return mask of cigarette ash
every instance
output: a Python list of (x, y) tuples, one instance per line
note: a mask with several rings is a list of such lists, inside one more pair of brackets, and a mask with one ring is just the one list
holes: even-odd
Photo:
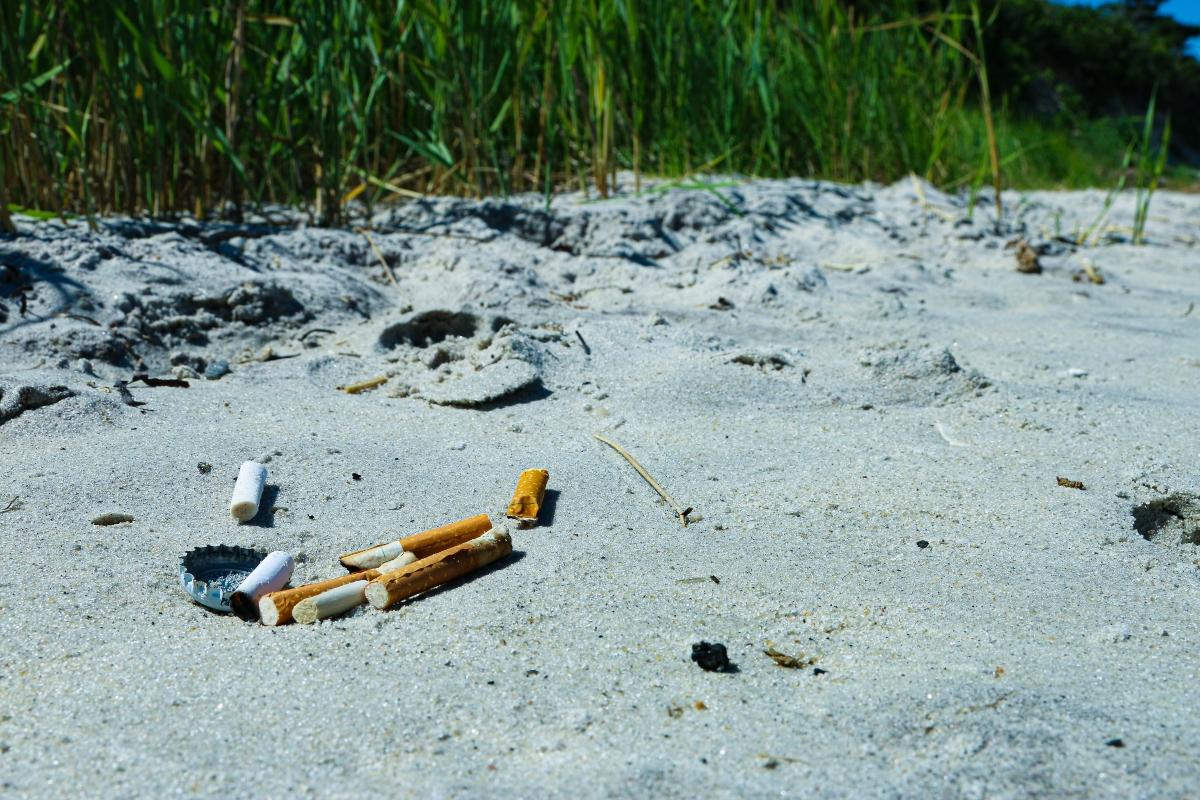
[(249, 575), (249, 571), (232, 571), (212, 578), (206, 582), (210, 589), (215, 589), (223, 593), (227, 593), (231, 594), (244, 580)]
[(504, 317), (493, 317), (486, 320), (468, 312), (435, 309), (416, 313), (386, 327), (378, 337), (377, 349), (388, 354), (387, 360), (393, 364), (392, 381), (400, 386), (391, 390), (390, 395), (419, 397), (440, 405), (474, 407), (508, 398), (539, 383), (542, 373), (542, 351), (537, 342), (514, 322)]
[(937, 405), (979, 395), (991, 385), (990, 381), (976, 370), (962, 368), (948, 348), (911, 348), (903, 345), (895, 350), (864, 350), (859, 357), (860, 365), (869, 369), (871, 382), (870, 399), (879, 404), (916, 405)]

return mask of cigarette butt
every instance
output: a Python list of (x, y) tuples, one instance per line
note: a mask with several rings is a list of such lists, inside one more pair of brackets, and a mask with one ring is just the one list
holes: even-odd
[(405, 552), (402, 543), (398, 540), (340, 556), (340, 563), (348, 569), (359, 570), (376, 568), (381, 565), (398, 557)]
[(240, 522), (244, 522), (253, 518), (258, 512), (261, 497), (267, 474), (266, 466), (253, 461), (247, 461), (241, 465), (231, 501), (230, 510), (232, 517)]
[(387, 382), (389, 376), (382, 375), (344, 386), (339, 388), (343, 391), (349, 394), (357, 394), (377, 387)]
[(390, 572), (404, 567), (418, 560), (415, 554), (404, 550), (400, 555), (380, 565), (378, 569), (380, 573)]
[(485, 513), (472, 517), (409, 536), (402, 539), (342, 555), (339, 560), (342, 565), (351, 571), (375, 568), (398, 557), (403, 551), (412, 552), (419, 560), (479, 536), (492, 528), (492, 522)]
[(360, 578), (356, 580), (304, 599), (297, 603), (292, 612), (295, 621), (302, 624), (309, 624), (344, 612), (365, 602), (365, 590), (368, 585), (368, 580)]
[[(273, 592), (262, 597), (258, 603), (261, 623), (268, 626), (285, 625), (295, 620), (296, 609), (303, 601), (356, 581), (368, 581), (392, 569), (399, 569), (416, 560), (412, 553), (404, 553), (399, 557), (378, 568), (349, 573), (329, 579), (308, 584), (291, 589)], [(326, 616), (320, 616), (315, 619), (322, 619)], [(339, 612), (331, 612), (328, 616)]]
[(277, 551), (268, 554), (239, 585), (231, 597), (230, 604), (235, 614), (243, 620), (250, 621), (259, 615), (259, 601), (261, 597), (282, 588), (288, 583), (294, 568), (294, 562), (289, 553)]
[(518, 521), (519, 526), (524, 527), (536, 524), (544, 496), (549, 474), (546, 469), (530, 469), (522, 472), (519, 477), (515, 491), (507, 510), (507, 516)]
[(407, 598), (472, 572), (512, 552), (512, 540), (506, 528), (499, 526), (478, 537), (413, 563), (400, 570), (382, 575), (372, 580), (366, 588), (366, 599), (377, 609), (386, 609)]
[(350, 573), (329, 579), (312, 583), (291, 589), (268, 594), (259, 600), (260, 621), (266, 626), (276, 626), (286, 624), (294, 620), (294, 608), (303, 600), (320, 594), (334, 588), (360, 580), (369, 580), (381, 574), (378, 570), (371, 569), (363, 571)]

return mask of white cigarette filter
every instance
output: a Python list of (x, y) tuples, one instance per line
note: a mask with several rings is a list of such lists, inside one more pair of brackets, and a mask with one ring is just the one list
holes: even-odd
[(384, 573), (396, 570), (404, 567), (418, 560), (414, 553), (406, 551), (402, 551), (400, 555), (376, 567), (380, 573)]
[(343, 564), (352, 569), (368, 569), (377, 568), (383, 564), (402, 556), (406, 552), (400, 541), (394, 541), (342, 557)]
[(365, 591), (369, 581), (364, 579), (342, 585), (301, 601), (293, 609), (293, 618), (297, 623), (308, 624), (340, 614), (365, 602)]
[(267, 475), (267, 470), (265, 466), (253, 461), (247, 461), (241, 465), (231, 501), (230, 510), (232, 517), (239, 522), (246, 522), (256, 516)]
[(368, 584), (365, 594), (372, 606), (379, 609), (389, 608), (402, 600), (458, 578), (512, 553), (512, 540), (505, 526), (496, 526), (483, 535), (417, 561), (403, 568), (379, 575)]
[(242, 620), (251, 621), (257, 619), (259, 612), (259, 599), (269, 593), (282, 589), (289, 581), (294, 568), (294, 563), (290, 554), (282, 551), (276, 551), (268, 554), (248, 576), (239, 585), (230, 599), (231, 608)]

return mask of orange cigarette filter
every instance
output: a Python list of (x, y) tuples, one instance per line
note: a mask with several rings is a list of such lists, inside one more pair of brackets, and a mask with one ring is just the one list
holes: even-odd
[(507, 516), (517, 521), (519, 526), (528, 527), (536, 524), (543, 501), (549, 476), (548, 470), (543, 469), (528, 469), (521, 473), (512, 499), (507, 510)]
[(260, 619), (263, 624), (269, 626), (285, 625), (293, 621), (293, 610), (300, 601), (353, 581), (373, 579), (381, 574), (378, 569), (368, 569), (309, 584), (286, 590), (270, 593), (259, 600)]
[(342, 555), (339, 560), (344, 567), (352, 571), (375, 568), (405, 552), (411, 552), (419, 560), (479, 536), (492, 528), (492, 522), (486, 513), (471, 517), (400, 539)]
[(476, 538), (392, 572), (386, 573), (375, 578), (368, 584), (365, 592), (367, 601), (377, 609), (386, 609), (405, 599), (470, 573), (507, 555), (512, 552), (512, 541), (506, 529), (502, 526), (491, 530)]

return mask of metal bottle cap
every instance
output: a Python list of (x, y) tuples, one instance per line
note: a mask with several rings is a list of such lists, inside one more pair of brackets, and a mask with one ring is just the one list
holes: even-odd
[(210, 609), (225, 613), (231, 612), (230, 598), (238, 585), (266, 556), (266, 551), (236, 546), (217, 545), (200, 547), (190, 551), (181, 558), (179, 564), (180, 581), (183, 589), (192, 599)]

